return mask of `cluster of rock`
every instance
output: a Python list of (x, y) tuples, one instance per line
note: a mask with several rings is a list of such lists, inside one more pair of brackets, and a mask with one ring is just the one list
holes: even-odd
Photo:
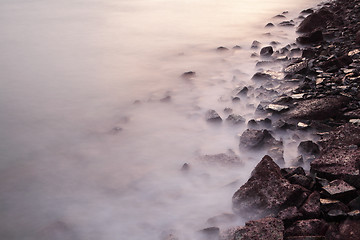
[[(360, 239), (360, 126), (360, 96), (359, 91), (360, 82), (360, 1), (338, 0), (325, 4), (318, 11), (308, 10), (303, 12), (309, 14), (298, 27), (299, 36), (296, 43), (275, 51), (270, 46), (260, 49), (260, 56), (268, 59), (257, 64), (266, 67), (266, 62), (289, 61), (282, 72), (284, 77), (269, 70), (256, 73), (252, 79), (262, 84), (257, 90), (258, 97), (273, 97), (272, 101), (265, 100), (257, 108), (256, 113), (275, 116), (278, 122), (274, 124), (267, 119), (273, 129), (304, 129), (312, 128), (321, 138), (316, 145), (313, 141), (303, 141), (297, 149), (304, 156), (311, 156), (309, 172), (300, 167), (280, 168), (283, 148), (282, 141), (275, 139), (268, 129), (247, 129), (240, 137), (240, 147), (249, 150), (263, 148), (268, 149), (268, 154), (258, 164), (253, 171), (250, 178), (232, 197), (234, 214), (249, 220), (244, 226), (221, 230), (215, 227), (210, 229), (217, 236), (213, 239), (230, 240), (251, 239), (273, 240), (278, 239), (311, 240), (326, 239), (331, 240)], [(242, 93), (249, 94), (253, 87), (246, 86)], [(259, 48), (259, 42), (253, 42), (253, 49)], [(255, 120), (251, 120), (249, 126), (258, 124)], [(294, 26), (293, 21), (288, 21), (288, 26)], [(272, 87), (282, 85), (275, 91)], [(274, 27), (269, 24), (265, 27)], [(287, 87), (296, 85), (296, 88)], [(271, 155), (272, 151), (278, 154)]]

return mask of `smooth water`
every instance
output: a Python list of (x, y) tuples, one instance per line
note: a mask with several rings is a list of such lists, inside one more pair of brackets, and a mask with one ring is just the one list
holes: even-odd
[[(237, 127), (226, 124), (214, 125), (205, 123), (204, 114), (209, 109), (215, 109), (225, 118), (224, 107), (231, 107), (249, 121), (259, 100), (254, 99), (236, 104), (229, 99), (235, 86), (245, 86), (255, 71), (255, 59), (250, 58), (252, 41), (256, 39), (267, 45), (271, 40), (279, 41), (283, 46), (295, 40), (294, 28), (264, 28), (266, 23), (283, 21), (272, 17), (287, 10), (287, 19), (295, 19), (302, 9), (315, 6), (318, 0), (289, 1), (285, 0), (107, 0), (1, 0), (0, 5), (0, 208), (0, 239), (101, 239), (105, 240), (126, 239), (158, 239), (164, 231), (174, 231), (188, 239), (193, 238), (192, 233), (209, 225), (205, 222), (208, 218), (224, 213), (231, 213), (231, 195), (248, 178), (253, 167), (261, 157), (261, 153), (239, 153), (237, 135), (245, 129), (245, 124)], [(198, 160), (199, 155), (225, 152), (232, 148), (246, 164), (240, 167), (205, 164)], [(179, 76), (186, 71), (196, 71), (196, 77), (185, 80)], [(190, 163), (190, 171), (185, 173), (180, 170), (184, 163)], [(220, 46), (228, 47), (230, 51), (223, 53), (215, 50)], [(235, 45), (242, 46), (241, 50), (231, 50)], [(263, 34), (271, 31), (272, 36)]]

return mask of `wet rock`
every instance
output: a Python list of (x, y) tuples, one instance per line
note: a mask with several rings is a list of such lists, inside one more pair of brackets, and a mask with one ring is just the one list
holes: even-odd
[(359, 149), (337, 148), (330, 148), (317, 159), (311, 162), (311, 172), (317, 174), (317, 176), (331, 180), (337, 179), (341, 179), (350, 183), (355, 187), (360, 188), (360, 177), (359, 173), (360, 153)]
[(330, 118), (335, 117), (341, 114), (340, 108), (345, 107), (350, 100), (346, 97), (340, 96), (330, 96), (317, 99), (311, 99), (299, 101), (297, 106), (293, 109), (286, 113), (284, 116), (290, 118), (296, 119), (317, 120), (329, 119)]
[(297, 205), (302, 203), (303, 199), (299, 199), (299, 197), (305, 190), (299, 186), (290, 184), (281, 174), (279, 166), (268, 156), (265, 156), (254, 169), (249, 180), (233, 195), (233, 208), (234, 212), (246, 218), (252, 218), (264, 216), (275, 213), (284, 208)]
[(202, 229), (199, 233), (200, 238), (205, 240), (218, 240), (220, 235), (220, 229), (217, 227), (210, 227), (208, 228)]
[(242, 100), (238, 97), (232, 97), (232, 102), (239, 102)]
[(290, 65), (284, 69), (284, 72), (287, 73), (292, 73), (292, 74), (296, 73), (300, 73), (306, 70), (308, 66), (308, 62), (307, 61), (304, 61)]
[(328, 186), (323, 187), (329, 197), (333, 199), (337, 199), (343, 201), (348, 202), (353, 199), (357, 196), (356, 190), (357, 189), (342, 180), (333, 180), (335, 181), (331, 181)]
[(196, 73), (192, 71), (188, 71), (190, 72), (185, 72), (180, 76), (185, 79), (189, 79), (195, 77), (196, 75)]
[(314, 219), (320, 217), (321, 212), (320, 207), (320, 195), (319, 193), (315, 191), (316, 192), (311, 193), (307, 200), (305, 202), (301, 207), (299, 210), (303, 215), (305, 218), (310, 219)]
[(260, 52), (260, 56), (266, 57), (270, 57), (273, 53), (274, 52), (272, 47), (271, 46), (267, 46), (267, 47), (262, 48)]
[(298, 28), (298, 32), (305, 33), (311, 32), (315, 30), (316, 29), (321, 29), (326, 27), (328, 22), (332, 20), (334, 17), (332, 13), (332, 12), (325, 8), (321, 8), (321, 9), (311, 14), (305, 18), (299, 26)]
[(252, 43), (251, 47), (252, 49), (256, 49), (260, 47), (261, 45), (262, 44), (258, 41), (254, 40)]
[(233, 124), (241, 124), (245, 123), (246, 119), (239, 115), (235, 114), (230, 114), (226, 120), (227, 121)]
[(218, 52), (224, 52), (229, 51), (229, 49), (225, 47), (221, 46), (216, 49)]
[(234, 235), (234, 239), (255, 240), (259, 239), (266, 240), (282, 240), (283, 238), (284, 226), (282, 221), (278, 219), (270, 217), (269, 217), (254, 221), (250, 221), (246, 223), (244, 227), (236, 231)]
[(214, 225), (212, 226), (217, 226), (223, 224), (229, 224), (236, 221), (237, 220), (237, 216), (234, 214), (227, 213), (223, 213), (223, 214), (212, 217), (207, 220), (207, 224)]
[(318, 145), (312, 141), (303, 141), (299, 144), (298, 148), (298, 152), (301, 154), (306, 155), (318, 155), (320, 153), (320, 149)]
[(343, 220), (347, 218), (347, 214), (344, 211), (335, 209), (333, 210), (331, 210), (325, 214), (327, 215), (325, 216), (328, 221), (339, 221)]
[(210, 164), (218, 164), (228, 166), (236, 166), (243, 165), (243, 163), (239, 156), (235, 154), (235, 152), (231, 150), (229, 150), (225, 153), (223, 153), (211, 155), (205, 155), (200, 157), (200, 160)]
[(328, 228), (328, 224), (323, 220), (317, 219), (311, 219), (307, 220), (301, 220), (297, 221), (290, 226), (290, 227), (285, 230), (285, 237), (298, 236), (325, 236), (326, 232)]
[(242, 47), (238, 45), (236, 45), (232, 48), (235, 50), (239, 50), (243, 48)]
[(291, 27), (295, 26), (295, 24), (293, 20), (289, 20), (291, 21), (284, 21), (279, 23), (278, 25), (282, 27)]
[(222, 120), (222, 119), (219, 115), (215, 110), (208, 110), (206, 113), (206, 120), (209, 122), (221, 122)]
[[(342, 125), (331, 131), (325, 136), (323, 138), (319, 143), (319, 144), (323, 145), (325, 149), (328, 148), (346, 148), (351, 145), (355, 145), (359, 146), (360, 144), (360, 127), (349, 123)], [(351, 154), (353, 153), (348, 153)]]
[(336, 210), (340, 210), (344, 212), (348, 212), (349, 210), (348, 206), (347, 206), (343, 203), (338, 200), (331, 199), (327, 199), (321, 198), (320, 201), (320, 208), (322, 213), (325, 214), (329, 212), (329, 211)]
[(240, 147), (250, 149), (257, 149), (263, 147), (282, 147), (282, 142), (275, 139), (268, 130), (264, 130), (246, 129), (248, 130), (244, 131), (240, 138)]

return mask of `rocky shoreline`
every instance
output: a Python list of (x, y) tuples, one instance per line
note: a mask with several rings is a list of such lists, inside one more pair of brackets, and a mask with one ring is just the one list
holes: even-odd
[[(297, 28), (299, 35), (296, 42), (276, 51), (270, 46), (259, 49), (260, 56), (265, 61), (259, 61), (257, 65), (262, 66), (281, 61), (288, 62), (283, 71), (283, 77), (279, 78), (272, 71), (266, 70), (256, 73), (251, 79), (262, 86), (255, 89), (249, 85), (237, 90), (236, 97), (246, 96), (253, 91), (264, 99), (256, 109), (256, 114), (263, 119), (248, 121), (248, 129), (240, 136), (240, 149), (252, 150), (265, 149), (267, 153), (254, 169), (249, 180), (234, 193), (232, 201), (234, 214), (249, 220), (244, 226), (222, 229), (215, 226), (200, 231), (206, 239), (237, 240), (278, 240), (282, 239), (305, 240), (317, 240), (324, 239), (331, 240), (360, 239), (360, 95), (359, 91), (360, 79), (360, 0), (351, 1), (337, 0), (323, 4), (318, 10), (309, 9), (302, 11), (307, 15)], [(298, 147), (299, 157), (293, 161), (293, 167), (280, 168), (283, 164), (283, 143), (272, 136), (271, 132), (289, 129), (300, 131), (312, 131), (319, 136), (319, 141), (302, 141)], [(222, 121), (217, 112), (210, 112), (208, 121)], [(294, 20), (281, 23), (293, 26)], [(303, 170), (305, 165), (310, 165), (310, 171)], [(230, 120), (236, 119), (236, 115), (230, 115)], [(256, 40), (252, 48), (258, 48)], [(276, 89), (270, 89), (275, 85), (281, 85)], [(266, 27), (274, 27), (270, 22)]]

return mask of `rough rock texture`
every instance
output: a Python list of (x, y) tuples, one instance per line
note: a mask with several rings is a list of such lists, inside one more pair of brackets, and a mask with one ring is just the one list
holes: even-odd
[(244, 131), (240, 138), (240, 147), (250, 149), (257, 149), (263, 147), (280, 147), (282, 146), (282, 142), (275, 139), (268, 130), (264, 130), (246, 129), (248, 130)]
[(317, 219), (311, 219), (307, 220), (301, 220), (297, 221), (290, 226), (290, 227), (286, 229), (285, 234), (286, 237), (293, 236), (325, 236), (328, 227), (327, 223), (323, 220)]
[(350, 123), (347, 123), (337, 128), (332, 131), (320, 141), (319, 140), (319, 144), (323, 146), (325, 152), (330, 148), (339, 148), (343, 149), (351, 145), (355, 145), (360, 146), (360, 127)]
[(284, 114), (284, 116), (288, 118), (299, 119), (307, 119), (320, 120), (338, 116), (341, 112), (341, 108), (345, 106), (349, 102), (348, 98), (340, 96), (330, 96), (319, 99), (314, 99), (304, 100), (300, 102), (295, 108)]
[(207, 121), (210, 122), (221, 122), (222, 120), (222, 119), (219, 115), (215, 110), (209, 110), (207, 111), (205, 116)]
[(267, 46), (267, 47), (262, 48), (260, 52), (260, 55), (266, 57), (270, 57), (273, 53), (274, 52), (272, 47), (271, 46)]
[(245, 227), (242, 228), (237, 230), (234, 235), (234, 240), (259, 240), (257, 239), (266, 240), (283, 240), (283, 235), (284, 229), (283, 222), (280, 220), (275, 218), (269, 217), (268, 218), (264, 218), (256, 221), (250, 221), (246, 223)]
[(246, 218), (253, 218), (265, 216), (276, 212), (283, 208), (294, 206), (301, 204), (304, 200), (300, 198), (305, 189), (297, 185), (290, 184), (281, 174), (279, 166), (268, 156), (265, 156), (255, 168), (252, 173), (250, 178), (233, 196), (233, 208), (234, 212)]
[(316, 218), (320, 217), (321, 212), (320, 209), (320, 194), (316, 191), (312, 193), (305, 202), (300, 209), (300, 211), (306, 219), (307, 218), (312, 219), (312, 218)]
[(323, 28), (327, 26), (327, 22), (333, 19), (333, 13), (326, 8), (321, 8), (321, 9), (310, 15), (305, 18), (303, 22), (299, 25), (298, 30), (298, 32), (302, 33), (306, 33), (314, 31), (315, 29), (319, 29)]

